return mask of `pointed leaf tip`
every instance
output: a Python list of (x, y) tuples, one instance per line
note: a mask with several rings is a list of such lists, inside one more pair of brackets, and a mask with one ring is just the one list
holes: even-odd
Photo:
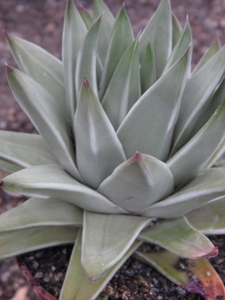
[(14, 70), (14, 68), (6, 63), (6, 70), (8, 74), (13, 72)]
[(3, 185), (3, 181), (0, 181), (0, 187), (4, 186)]
[(214, 246), (211, 251), (211, 252), (204, 256), (207, 258), (212, 258), (217, 256), (219, 251), (217, 246)]
[(84, 77), (83, 82), (84, 87), (85, 86), (89, 86), (89, 83), (87, 77)]

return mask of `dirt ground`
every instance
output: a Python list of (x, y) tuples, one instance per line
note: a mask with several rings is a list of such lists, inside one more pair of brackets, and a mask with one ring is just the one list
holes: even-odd
[[(61, 52), (61, 37), (63, 16), (66, 0), (0, 0), (0, 129), (18, 131), (33, 132), (34, 128), (16, 103), (10, 91), (6, 79), (4, 62), (16, 66), (7, 48), (4, 36), (3, 29), (11, 33), (35, 43), (41, 46), (56, 56), (60, 58)], [(193, 62), (196, 63), (200, 57), (211, 43), (217, 39), (221, 40), (221, 44), (225, 44), (225, 2), (222, 0), (171, 0), (172, 7), (173, 11), (183, 26), (187, 15), (193, 30), (194, 44), (194, 55)], [(155, 275), (151, 268), (145, 267), (140, 263), (134, 260), (129, 260), (125, 267), (121, 269), (122, 274), (115, 277), (109, 287), (111, 289), (118, 288), (118, 294), (111, 297), (114, 299), (138, 299), (124, 293), (124, 277), (127, 273), (128, 266), (133, 271), (136, 277), (141, 278), (146, 274), (155, 280), (151, 281), (147, 280), (147, 285), (149, 289), (154, 287), (155, 294), (149, 297), (143, 295), (141, 299), (155, 299), (159, 300), (166, 299), (172, 300), (179, 299), (201, 299), (200, 296), (190, 296), (175, 286), (173, 286), (161, 276)], [(10, 300), (30, 300), (31, 296), (26, 298), (26, 283), (13, 259), (9, 259), (0, 263), (0, 300)], [(115, 14), (124, 2), (133, 25), (136, 34), (141, 30), (157, 7), (159, 0), (104, 0)], [(0, 213), (14, 206), (23, 201), (21, 198), (17, 199), (11, 198), (7, 195), (0, 193)], [(214, 260), (214, 264), (218, 269), (219, 272), (224, 273), (223, 269), (224, 253), (224, 237), (219, 237), (216, 242), (220, 248), (223, 255), (220, 259)], [(78, 6), (83, 5), (86, 9), (91, 9), (91, 0), (81, 0), (76, 2)]]

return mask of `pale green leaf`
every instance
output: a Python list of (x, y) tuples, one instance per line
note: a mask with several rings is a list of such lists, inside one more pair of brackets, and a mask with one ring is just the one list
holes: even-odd
[(191, 211), (200, 207), (209, 201), (225, 194), (225, 168), (214, 168), (204, 172), (200, 174), (193, 180), (187, 185), (176, 193), (172, 195), (164, 200), (159, 202), (140, 212), (141, 215), (154, 217), (159, 218), (175, 218), (183, 215)]
[(100, 92), (99, 90), (100, 98), (102, 99), (108, 86), (110, 81), (117, 66), (120, 60), (124, 53), (131, 44), (133, 42), (134, 38), (131, 24), (129, 19), (123, 6), (117, 15), (112, 31), (110, 40), (108, 44), (108, 50), (106, 56), (104, 67), (101, 80), (100, 87)]
[(188, 283), (189, 281), (188, 274), (183, 271), (183, 272), (179, 269), (177, 267), (179, 263), (179, 256), (175, 255), (175, 254), (163, 249), (162, 250), (155, 252), (144, 252), (136, 251), (135, 253), (135, 257), (151, 266), (171, 281), (178, 285), (183, 285)]
[(189, 223), (185, 217), (178, 218), (165, 220), (159, 220), (153, 225), (145, 229), (139, 234), (138, 238), (143, 241), (158, 245), (177, 255), (181, 257), (195, 259), (203, 257), (213, 257), (217, 252), (216, 248), (208, 238), (197, 230)]
[(176, 16), (174, 15), (172, 15), (172, 49), (173, 49), (180, 37), (181, 31), (182, 33), (182, 28)]
[(88, 10), (87, 10), (82, 6), (80, 6), (80, 8), (79, 12), (81, 17), (82, 17), (83, 21), (85, 24), (87, 29), (90, 29), (92, 25), (94, 20), (93, 19), (92, 15), (90, 14)]
[(85, 25), (81, 17), (74, 4), (73, 0), (68, 0), (65, 12), (62, 41), (62, 55), (64, 74), (64, 84), (66, 89), (67, 109), (68, 113), (70, 117), (71, 124), (73, 124), (73, 120), (76, 107), (76, 96), (74, 83), (75, 81), (75, 68), (77, 55), (83, 43), (87, 30)]
[(30, 42), (24, 40), (20, 38), (14, 36), (10, 34), (6, 34), (7, 41), (13, 56), (18, 65), (26, 74), (30, 76), (41, 85), (50, 93), (61, 108), (62, 112), (66, 112), (65, 92), (64, 85), (63, 71), (62, 62), (58, 59), (40, 47)]
[(173, 156), (167, 161), (167, 163), (174, 177), (175, 186), (177, 186), (193, 179), (195, 175), (205, 168), (206, 164), (208, 160), (211, 156), (218, 148), (225, 137), (225, 132), (224, 128), (225, 120), (225, 103), (222, 103), (215, 113), (200, 131), (186, 144)]
[(6, 131), (0, 130), (0, 158), (4, 159), (15, 164), (24, 168), (34, 165), (49, 164), (58, 163), (47, 147), (46, 144), (40, 135), (34, 134), (23, 133)]
[(153, 85), (156, 80), (156, 76), (155, 61), (152, 47), (150, 43), (148, 43), (143, 59), (140, 70), (141, 86), (141, 93), (143, 94), (149, 87)]
[(101, 18), (99, 17), (93, 24), (87, 33), (83, 44), (79, 51), (77, 58), (76, 64), (75, 79), (76, 95), (77, 99), (78, 99), (81, 86), (85, 77), (87, 77), (89, 81), (89, 83), (96, 96), (98, 96), (98, 91), (96, 74), (97, 48), (98, 36)]
[(109, 9), (105, 3), (101, 0), (95, 0), (93, 1), (94, 9), (94, 17), (96, 18), (101, 14), (103, 14), (102, 17), (99, 34), (98, 49), (98, 53), (102, 63), (104, 65), (110, 39), (115, 20), (114, 17)]
[[(188, 21), (187, 21), (183, 30), (180, 35), (179, 39), (176, 44), (166, 64), (163, 74), (176, 62), (184, 55), (187, 49), (191, 44), (192, 46), (192, 35), (190, 25)], [(188, 66), (190, 73), (190, 63)], [(192, 52), (192, 48), (191, 47), (190, 52)]]
[[(105, 276), (96, 281), (92, 282), (89, 281), (85, 274), (81, 264), (81, 230), (76, 240), (75, 246), (71, 255), (69, 266), (68, 265), (66, 276), (62, 287), (60, 296), (59, 300), (75, 300), (73, 299), (80, 300), (95, 300), (96, 298), (113, 276), (124, 263), (140, 245), (142, 243), (135, 241), (133, 244), (122, 258), (105, 274)], [(76, 278), (76, 280), (73, 279)]]
[[(131, 157), (136, 151), (147, 154), (149, 154), (163, 161), (167, 159), (171, 145), (173, 132), (180, 106), (180, 101), (186, 80), (187, 66), (189, 59), (188, 50), (186, 53), (172, 68), (145, 92), (128, 113), (117, 132), (119, 138), (124, 148), (127, 157)], [(141, 122), (137, 122), (136, 120), (141, 120)]]
[(24, 168), (20, 166), (14, 163), (13, 163), (10, 161), (0, 158), (0, 170), (2, 171), (10, 174), (18, 171), (22, 169)]
[(153, 48), (154, 55), (155, 59), (156, 69), (156, 78), (158, 79), (161, 75), (165, 66), (172, 49), (172, 17), (170, 4), (170, 0), (161, 0), (157, 10), (150, 20), (149, 22), (143, 31), (140, 37), (140, 53), (141, 57), (143, 57), (148, 43), (150, 42)]
[(68, 124), (65, 116), (51, 95), (44, 88), (31, 78), (23, 73), (8, 66), (8, 80), (11, 88), (22, 108), (29, 117), (45, 141), (50, 150), (65, 169), (76, 178), (82, 181), (82, 180), (75, 164), (74, 150), (72, 141), (69, 135), (69, 124)]
[(59, 200), (56, 198), (40, 199), (42, 198), (31, 198), (24, 203), (0, 215), (0, 233), (10, 231), (20, 230), (37, 227), (50, 226), (69, 226), (82, 227), (82, 219), (83, 213), (81, 209), (72, 204), (65, 201)]
[(127, 213), (115, 205), (103, 196), (92, 189), (80, 183), (69, 175), (57, 165), (43, 165), (41, 166), (36, 166), (21, 170), (4, 178), (2, 182), (2, 188), (7, 191), (32, 197), (43, 198), (53, 197), (61, 200), (69, 202), (81, 208), (102, 213)]
[(126, 159), (122, 146), (108, 118), (99, 101), (99, 100), (91, 89), (87, 80), (85, 79), (82, 86), (79, 98), (79, 100), (75, 116), (76, 155), (78, 167), (81, 175), (86, 183), (93, 188), (97, 188), (102, 181), (111, 174), (114, 169)]
[(217, 40), (216, 42), (213, 42), (209, 48), (205, 51), (204, 55), (203, 55), (198, 63), (193, 70), (192, 75), (201, 69), (202, 65), (203, 67), (205, 63), (217, 53), (220, 49), (220, 44)]
[(113, 202), (128, 211), (133, 212), (137, 212), (145, 208), (167, 196), (174, 190), (174, 182), (172, 174), (166, 164), (155, 158), (145, 154), (136, 153), (135, 155), (122, 164), (117, 167), (112, 174), (102, 182), (98, 189), (99, 192), (104, 195)]
[(214, 235), (225, 234), (225, 217), (224, 219), (225, 211), (225, 197), (223, 196), (222, 196), (211, 201), (199, 208), (188, 213), (186, 216), (189, 222), (198, 230), (207, 235)]
[(173, 154), (185, 144), (193, 135), (192, 131), (204, 106), (210, 98), (211, 95), (221, 80), (224, 74), (225, 68), (225, 47), (223, 47), (197, 72), (187, 81), (183, 95), (181, 108), (177, 123), (175, 129), (174, 143), (172, 153)]
[(126, 51), (119, 62), (110, 82), (104, 96), (102, 101), (102, 105), (112, 124), (116, 131), (117, 130), (122, 121), (136, 101), (138, 100), (141, 94), (140, 79), (139, 65), (138, 46), (138, 41), (134, 41), (131, 45)]
[(72, 244), (75, 242), (77, 234), (79, 229), (74, 227), (68, 226), (46, 226), (48, 227), (33, 228), (25, 230), (17, 231), (13, 231), (5, 233), (0, 233), (0, 245), (1, 243), (0, 252), (0, 259), (3, 259), (26, 253), (44, 248), (68, 244)]
[(81, 262), (86, 274), (90, 281), (94, 281), (104, 276), (106, 272), (118, 262), (125, 254), (129, 249), (142, 229), (144, 228), (150, 223), (151, 219), (149, 218), (135, 216), (121, 215), (116, 215), (98, 214), (86, 211), (84, 212), (82, 242)]

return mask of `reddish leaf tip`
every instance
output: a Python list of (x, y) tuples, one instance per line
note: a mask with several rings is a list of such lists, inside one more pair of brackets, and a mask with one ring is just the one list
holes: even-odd
[(211, 251), (211, 252), (206, 255), (207, 259), (208, 258), (216, 257), (217, 256), (219, 251), (218, 252), (218, 247), (216, 246), (214, 246)]
[(84, 77), (83, 82), (84, 85), (86, 86), (90, 85), (89, 84), (87, 77)]
[(3, 185), (3, 181), (0, 181), (0, 187), (4, 186)]
[(14, 68), (6, 63), (6, 69), (7, 73), (9, 73), (13, 72)]

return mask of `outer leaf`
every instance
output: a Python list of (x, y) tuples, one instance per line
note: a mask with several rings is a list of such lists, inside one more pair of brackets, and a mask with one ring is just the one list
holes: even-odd
[[(170, 149), (173, 131), (180, 106), (180, 101), (186, 78), (186, 74), (188, 58), (188, 51), (173, 67), (150, 88), (145, 92), (132, 108), (117, 131), (118, 136), (124, 148), (127, 157), (132, 156), (137, 151), (151, 155), (161, 160), (166, 160)], [(136, 120), (141, 120), (141, 122), (137, 122)]]
[(74, 205), (64, 201), (53, 198), (45, 199), (31, 198), (21, 205), (14, 208), (0, 215), (0, 233), (9, 231), (18, 230), (22, 230), (30, 228), (48, 226), (69, 226), (82, 227), (82, 218), (83, 214), (82, 210)]
[(0, 233), (0, 245), (1, 243), (0, 252), (0, 259), (3, 259), (14, 256), (29, 252), (40, 249), (55, 246), (69, 244), (73, 244), (76, 238), (78, 230), (77, 228), (68, 226), (49, 226), (45, 227), (35, 228), (25, 230), (17, 231), (13, 231), (6, 233)]
[[(71, 257), (62, 289), (61, 288), (60, 300), (87, 300), (87, 299), (91, 300), (95, 300), (98, 295), (103, 289), (117, 271), (138, 247), (142, 243), (135, 241), (134, 243), (118, 263), (113, 266), (106, 274), (105, 276), (98, 280), (94, 282), (90, 282), (87, 278), (83, 270), (81, 263), (81, 231), (78, 235), (75, 246), (71, 255)], [(76, 280), (73, 279), (76, 278)]]
[[(188, 21), (187, 21), (183, 30), (181, 34), (180, 35), (179, 39), (177, 42), (177, 43), (173, 49), (173, 50), (168, 60), (164, 70), (163, 73), (163, 74), (176, 62), (184, 55), (187, 49), (192, 43), (192, 37), (190, 25)], [(189, 73), (190, 71), (190, 64), (189, 66)], [(190, 51), (192, 52), (192, 48)]]
[(110, 122), (99, 101), (90, 87), (87, 79), (85, 79), (80, 93), (79, 101), (75, 117), (76, 152), (77, 158), (77, 162), (79, 170), (86, 183), (93, 188), (97, 188), (102, 181), (108, 176), (109, 176), (116, 167), (126, 159), (122, 146)]
[(85, 211), (83, 223), (82, 246), (81, 263), (90, 281), (93, 281), (103, 277), (107, 271), (117, 263), (125, 254), (129, 249), (142, 229), (150, 223), (151, 219), (142, 217), (123, 215), (112, 215), (98, 214)]
[(77, 58), (75, 76), (75, 80), (76, 94), (78, 99), (80, 89), (82, 85), (84, 77), (87, 77), (89, 81), (90, 85), (96, 96), (98, 95), (98, 90), (96, 76), (96, 65), (97, 53), (96, 55), (97, 48), (98, 36), (101, 18), (99, 17), (93, 24), (89, 31), (88, 31), (83, 44), (78, 54)]
[(149, 206), (159, 200), (169, 195), (173, 191), (174, 185), (173, 177), (167, 165), (151, 156), (137, 153), (135, 155), (116, 168), (112, 175), (111, 175), (103, 181), (99, 187), (98, 191), (115, 203), (126, 210), (132, 212), (137, 212)]
[(100, 98), (102, 99), (108, 86), (114, 72), (121, 58), (128, 47), (130, 46), (134, 39), (133, 34), (132, 27), (129, 19), (123, 6), (117, 15), (114, 26), (112, 31), (111, 38), (109, 43), (103, 71), (100, 86)]
[(200, 174), (186, 186), (176, 193), (164, 200), (155, 204), (139, 213), (142, 215), (154, 217), (159, 218), (175, 218), (183, 215), (191, 211), (200, 207), (209, 201), (217, 197), (225, 195), (225, 168), (214, 168), (206, 171)]
[(76, 107), (76, 96), (74, 83), (75, 81), (75, 68), (77, 55), (81, 46), (83, 43), (87, 30), (85, 25), (81, 17), (74, 4), (73, 0), (68, 0), (65, 12), (64, 24), (63, 28), (62, 47), (62, 56), (64, 72), (64, 83), (66, 90), (67, 106), (67, 110), (70, 115), (71, 124), (73, 124), (74, 115)]
[(195, 259), (203, 257), (213, 257), (218, 254), (218, 250), (207, 237), (198, 231), (189, 223), (185, 217), (178, 218), (166, 220), (158, 220), (156, 224), (152, 226), (147, 228), (140, 233), (138, 238), (146, 242), (156, 244), (181, 257), (190, 258)]
[(8, 67), (8, 79), (12, 90), (22, 108), (30, 118), (52, 152), (64, 168), (77, 179), (82, 180), (75, 165), (74, 151), (72, 141), (69, 136), (69, 127), (67, 123), (65, 115), (62, 112), (60, 108), (50, 94), (43, 87), (26, 75), (19, 71)]
[(98, 46), (98, 50), (99, 56), (103, 65), (104, 65), (110, 39), (111, 34), (115, 20), (114, 17), (109, 9), (105, 3), (101, 0), (95, 0), (93, 1), (94, 9), (94, 17), (96, 18), (101, 14), (103, 14), (101, 23), (100, 28)]
[(135, 257), (151, 266), (171, 281), (178, 285), (185, 285), (189, 282), (189, 278), (187, 273), (179, 269), (178, 270), (179, 261), (180, 257), (166, 250), (162, 249), (162, 250), (155, 252), (145, 252), (136, 251), (135, 253)]
[(208, 300), (215, 300), (213, 299), (224, 297), (224, 287), (222, 281), (207, 259), (203, 258), (196, 260), (185, 260), (185, 268), (181, 270), (176, 267), (179, 266), (179, 257), (165, 250), (161, 250), (163, 251), (148, 253), (136, 252), (137, 259), (140, 259), (154, 267), (156, 269), (170, 280), (184, 288), (188, 291), (193, 293), (197, 293), (201, 295)]
[(0, 170), (2, 171), (10, 174), (18, 171), (24, 168), (21, 167), (19, 166), (18, 165), (11, 162), (7, 160), (0, 158)]
[(182, 33), (182, 28), (176, 16), (174, 15), (172, 15), (172, 47), (173, 49), (180, 37), (181, 31)]
[(210, 98), (210, 96), (215, 89), (224, 74), (225, 68), (225, 47), (224, 47), (215, 55), (196, 73), (187, 81), (183, 95), (181, 108), (180, 113), (175, 130), (175, 140), (172, 153), (173, 154), (179, 149), (193, 136), (192, 131), (199, 116), (204, 106)]
[(25, 73), (29, 75), (36, 81), (46, 89), (54, 98), (56, 103), (60, 106), (62, 111), (66, 112), (65, 94), (62, 62), (52, 55), (40, 47), (34, 44), (9, 34), (6, 34), (6, 38), (11, 51), (13, 56), (15, 60), (19, 66)]
[(225, 137), (224, 127), (225, 121), (225, 103), (223, 103), (202, 129), (182, 148), (170, 159), (167, 163), (174, 177), (175, 186), (177, 186), (193, 179), (195, 175), (205, 167), (206, 162), (217, 149)]
[(44, 141), (40, 135), (24, 133), (6, 131), (0, 130), (0, 157), (19, 166), (24, 167), (28, 167), (34, 165), (58, 163), (49, 150), (46, 145)]
[(150, 43), (149, 42), (146, 48), (146, 51), (144, 55), (140, 70), (141, 84), (141, 93), (143, 94), (149, 87), (153, 85), (156, 80), (156, 76), (155, 61), (152, 47)]
[(1, 185), (5, 190), (20, 194), (42, 198), (52, 197), (69, 202), (81, 208), (102, 213), (126, 213), (126, 212), (110, 202), (110, 201), (100, 194), (93, 190), (83, 185), (71, 177), (57, 165), (44, 165), (40, 166), (30, 167), (5, 177), (3, 181), (1, 181)]
[(220, 44), (217, 40), (216, 42), (213, 42), (210, 47), (209, 47), (201, 58), (197, 65), (195, 67), (192, 73), (193, 74), (200, 70), (203, 65), (204, 67), (204, 64), (208, 62), (208, 60), (214, 56), (220, 49)]
[(143, 31), (140, 37), (140, 53), (143, 58), (145, 50), (147, 46), (148, 42), (150, 42), (153, 48), (156, 66), (156, 77), (159, 78), (165, 66), (169, 56), (171, 54), (172, 44), (172, 20), (171, 9), (169, 0), (161, 0), (157, 10), (150, 20), (149, 22)]
[(139, 65), (138, 46), (138, 41), (134, 41), (131, 45), (126, 51), (120, 61), (115, 71), (109, 84), (103, 99), (102, 104), (115, 130), (117, 130), (119, 126), (128, 112), (134, 104), (139, 98), (141, 94), (140, 79)]
[(225, 234), (225, 222), (224, 218), (225, 212), (225, 196), (223, 196), (210, 201), (201, 207), (188, 213), (186, 216), (189, 222), (198, 230), (207, 235), (214, 235)]

